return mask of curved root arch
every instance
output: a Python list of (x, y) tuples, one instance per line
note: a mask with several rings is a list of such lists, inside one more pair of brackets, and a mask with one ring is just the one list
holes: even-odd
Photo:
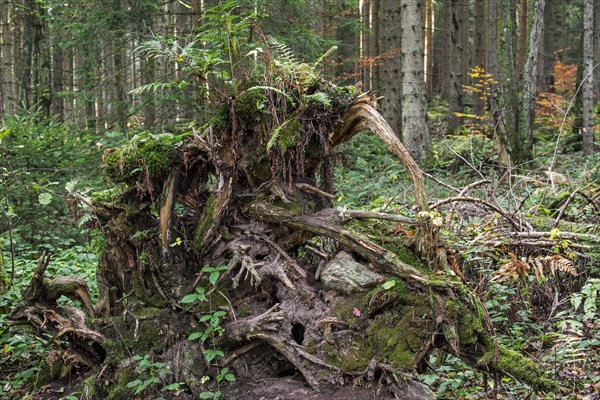
[(416, 201), (419, 207), (420, 211), (428, 211), (429, 209), (426, 192), (424, 186), (423, 173), (419, 167), (403, 145), (398, 137), (389, 125), (377, 110), (371, 104), (373, 100), (368, 97), (362, 97), (357, 100), (349, 109), (343, 117), (341, 123), (331, 137), (333, 147), (346, 142), (359, 132), (365, 129), (369, 129), (377, 135), (403, 163), (407, 168), (411, 175), (414, 184)]

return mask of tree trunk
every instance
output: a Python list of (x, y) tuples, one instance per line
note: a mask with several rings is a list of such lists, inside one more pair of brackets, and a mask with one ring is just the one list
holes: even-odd
[[(475, 7), (474, 30), (474, 52), (475, 66), (478, 66), (488, 73), (487, 58), (488, 51), (487, 46), (487, 34), (488, 28), (486, 11), (489, 6), (489, 0), (485, 0), (482, 4), (476, 4)], [(474, 94), (472, 101), (473, 106), (472, 113), (476, 115), (483, 115), (485, 106), (483, 100), (480, 95)]]
[(594, 64), (596, 67), (594, 70), (594, 103), (600, 101), (600, 2), (594, 0), (594, 15), (593, 19), (594, 29), (593, 36), (594, 60)]
[(529, 7), (528, 3), (531, 3), (527, 0), (518, 0), (518, 5), (516, 10), (518, 21), (516, 28), (517, 28), (517, 38), (518, 44), (517, 49), (516, 70), (520, 72), (524, 70), (524, 60), (528, 51), (527, 47), (527, 43), (529, 31), (529, 27), (528, 8)]
[(400, 55), (401, 39), (399, 26), (400, 16), (400, 6), (397, 0), (380, 0), (381, 4), (380, 31), (380, 46), (381, 56), (380, 75), (381, 79), (380, 94), (384, 97), (381, 101), (381, 112), (396, 134), (401, 135), (402, 130), (401, 113), (401, 98), (402, 94), (401, 79), (401, 72), (402, 68)]
[(372, 39), (371, 16), (370, 11), (372, 6), (370, 0), (366, 0), (362, 2), (362, 6), (360, 9), (360, 50), (359, 64), (360, 68), (360, 75), (365, 91), (371, 90), (372, 65), (371, 61), (373, 56), (373, 50), (371, 45), (373, 41)]
[(427, 99), (433, 98), (434, 92), (434, 80), (433, 76), (434, 58), (434, 7), (433, 0), (425, 0), (425, 28), (424, 28), (425, 54), (426, 87)]
[(550, 91), (552, 86), (554, 85), (554, 56), (556, 31), (555, 2), (551, 1), (547, 1), (545, 6), (543, 32), (543, 43), (540, 50), (539, 69), (538, 82), (540, 91), (545, 92)]
[(427, 123), (427, 107), (425, 95), (424, 68), (423, 25), (423, 0), (401, 0), (401, 42), (405, 44), (402, 48), (401, 70), (402, 82), (402, 140), (409, 153), (415, 160), (419, 161), (425, 158), (430, 145), (429, 129)]
[(13, 5), (11, 0), (2, 0), (0, 3), (0, 21), (1, 25), (0, 42), (0, 51), (2, 60), (0, 64), (2, 79), (2, 92), (1, 96), (2, 106), (0, 110), (3, 115), (12, 115), (16, 108), (17, 100), (15, 69), (15, 58), (13, 54), (14, 38), (12, 27), (14, 23), (14, 14)]
[(582, 80), (583, 120), (582, 134), (583, 140), (583, 151), (584, 155), (590, 155), (596, 152), (594, 141), (594, 109), (594, 92), (593, 94), (594, 84), (593, 80), (594, 76), (594, 54), (593, 31), (594, 27), (593, 20), (594, 13), (593, 4), (593, 0), (584, 0), (583, 5), (583, 25), (584, 29), (583, 36), (583, 82)]
[(450, 99), (452, 89), (452, 75), (453, 49), (452, 35), (453, 29), (453, 4), (452, 0), (441, 2), (441, 16), (440, 20), (441, 26), (439, 35), (441, 36), (439, 41), (441, 49), (441, 55), (439, 72), (440, 88), (440, 94), (442, 99)]
[(64, 103), (65, 99), (64, 94), (65, 89), (63, 80), (65, 73), (63, 68), (64, 66), (64, 51), (61, 45), (62, 40), (60, 40), (60, 36), (56, 36), (52, 48), (53, 55), (52, 60), (53, 65), (52, 70), (52, 103), (51, 112), (56, 115), (61, 122), (65, 120), (65, 108)]
[(516, 140), (518, 107), (516, 78), (515, 67), (515, 57), (513, 45), (514, 35), (514, 21), (510, 6), (511, 0), (498, 0), (499, 21), (498, 19), (499, 43), (500, 81), (500, 99), (499, 103), (500, 109), (495, 111), (499, 115), (502, 122), (496, 130), (497, 140), (501, 155), (503, 164), (509, 166), (511, 161), (504, 159), (506, 144), (510, 143), (509, 151), (512, 157), (513, 147), (522, 145)]
[(527, 56), (524, 67), (520, 109), (518, 127), (519, 133), (512, 143), (512, 156), (515, 161), (527, 161), (532, 158), (533, 150), (533, 133), (534, 111), (536, 92), (536, 86), (538, 70), (538, 63), (539, 47), (542, 35), (544, 16), (544, 9), (546, 0), (529, 0), (532, 7), (530, 21), (530, 32), (527, 44)]
[(376, 92), (379, 92), (381, 85), (381, 62), (379, 59), (381, 52), (380, 44), (381, 45), (380, 39), (381, 33), (380, 27), (381, 9), (381, 0), (370, 0), (371, 7), (370, 12), (371, 39), (371, 56), (373, 57), (374, 63), (371, 70), (371, 89)]
[(448, 122), (446, 132), (450, 135), (459, 126), (462, 120), (456, 113), (464, 112), (463, 95), (463, 79), (464, 75), (463, 64), (464, 55), (463, 48), (464, 44), (462, 41), (464, 37), (463, 32), (466, 27), (463, 19), (464, 15), (463, 8), (459, 0), (451, 0), (450, 4), (451, 10), (451, 63), (450, 67), (451, 79), (451, 87), (449, 103), (449, 111)]
[(498, 0), (487, 0), (487, 34), (488, 32), (487, 41), (487, 70), (495, 79), (499, 81), (499, 63), (498, 52), (499, 48), (498, 35)]

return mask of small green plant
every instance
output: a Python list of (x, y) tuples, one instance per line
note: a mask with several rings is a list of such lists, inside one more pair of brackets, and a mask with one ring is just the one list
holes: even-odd
[[(133, 389), (136, 396), (152, 388), (161, 382), (161, 377), (172, 374), (172, 371), (168, 369), (165, 363), (152, 361), (149, 355), (147, 354), (143, 356), (137, 355), (132, 358), (138, 364), (135, 369), (136, 373), (140, 376), (127, 384), (127, 388)], [(178, 394), (182, 391), (183, 382), (177, 382), (165, 386), (160, 390), (163, 392), (168, 391), (172, 391)], [(162, 396), (156, 399), (163, 399)]]
[[(222, 272), (227, 270), (228, 266), (224, 265), (219, 265), (215, 267), (206, 266), (202, 270), (203, 273), (208, 274), (208, 280), (213, 289), (208, 293), (204, 287), (197, 287), (194, 292), (183, 297), (179, 303), (193, 305), (198, 303), (209, 302), (210, 312), (200, 315), (199, 322), (203, 324), (205, 328), (191, 333), (188, 337), (189, 341), (199, 340), (203, 343), (207, 342), (210, 344), (203, 349), (203, 355), (207, 364), (213, 363), (216, 359), (224, 357), (224, 352), (216, 347), (215, 343), (216, 339), (222, 336), (225, 331), (222, 325), (223, 319), (227, 314), (224, 310), (213, 310), (210, 295), (216, 288), (217, 283)], [(217, 400), (221, 398), (222, 394), (220, 388), (220, 384), (224, 381), (231, 382), (235, 381), (235, 377), (227, 367), (221, 368), (216, 364), (218, 373), (214, 380), (213, 390), (208, 390), (202, 391), (199, 395), (201, 399), (212, 399)], [(203, 384), (210, 383), (211, 377), (205, 375), (202, 379)]]

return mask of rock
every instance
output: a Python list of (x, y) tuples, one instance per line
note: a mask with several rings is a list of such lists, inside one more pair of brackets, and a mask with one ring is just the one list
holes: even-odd
[(368, 290), (371, 286), (375, 285), (383, 280), (383, 276), (369, 269), (365, 266), (354, 259), (352, 255), (341, 250), (324, 268), (321, 275), (321, 280), (327, 289), (334, 290), (347, 294)]

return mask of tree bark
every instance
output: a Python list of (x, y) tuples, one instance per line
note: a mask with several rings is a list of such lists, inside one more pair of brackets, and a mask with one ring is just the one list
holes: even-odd
[(594, 84), (593, 80), (594, 76), (594, 65), (593, 20), (594, 12), (592, 0), (584, 0), (583, 5), (583, 79), (582, 83), (583, 117), (582, 138), (583, 136), (583, 151), (584, 155), (590, 155), (596, 152), (594, 141), (594, 120), (593, 116), (594, 98)]
[(17, 101), (15, 70), (15, 58), (13, 52), (14, 40), (13, 29), (11, 29), (14, 23), (14, 14), (13, 5), (11, 0), (3, 0), (0, 4), (0, 21), (1, 25), (0, 44), (1, 59), (0, 64), (2, 79), (1, 87), (2, 91), (1, 98), (2, 106), (0, 109), (3, 115), (10, 115), (14, 112)]
[[(489, 0), (485, 0), (482, 4), (475, 4), (474, 33), (474, 50), (475, 52), (474, 57), (475, 61), (474, 64), (489, 73), (487, 64), (487, 55), (488, 51), (487, 46), (487, 34), (488, 28), (486, 11), (489, 6)], [(483, 101), (479, 95), (475, 94), (472, 99), (473, 109), (473, 114), (478, 115), (483, 115), (485, 106)]]
[(534, 110), (538, 69), (538, 63), (539, 47), (542, 35), (543, 27), (545, 0), (529, 0), (532, 7), (530, 21), (531, 26), (530, 31), (529, 38), (527, 42), (527, 56), (524, 67), (520, 109), (520, 119), (518, 125), (519, 132), (512, 145), (512, 151), (513, 159), (517, 161), (526, 161), (531, 159), (533, 151), (533, 132)]
[(463, 66), (464, 55), (463, 48), (464, 44), (463, 41), (464, 37), (463, 32), (466, 27), (463, 19), (464, 15), (463, 8), (459, 0), (450, 0), (451, 14), (451, 62), (450, 66), (451, 82), (451, 87), (449, 103), (449, 111), (448, 122), (446, 132), (450, 135), (459, 126), (462, 120), (457, 114), (464, 111), (463, 96), (463, 86), (464, 73)]
[[(513, 147), (522, 145), (517, 139), (517, 125), (518, 107), (514, 49), (513, 45), (514, 37), (514, 21), (511, 10), (511, 0), (498, 0), (499, 21), (498, 19), (499, 43), (500, 81), (500, 99), (499, 103), (500, 109), (496, 110), (502, 122), (498, 127), (497, 132), (497, 141), (500, 149), (504, 148), (506, 143), (510, 144), (509, 150), (512, 158)], [(507, 165), (513, 161), (501, 160)]]
[(402, 81), (402, 140), (410, 155), (417, 161), (424, 159), (430, 146), (430, 137), (427, 122), (427, 108), (425, 95), (424, 66), (423, 21), (423, 0), (402, 0), (401, 5), (401, 42), (405, 44), (402, 48), (402, 67), (401, 71)]
[(425, 0), (425, 28), (424, 28), (425, 54), (426, 87), (427, 99), (432, 99), (434, 92), (434, 80), (433, 76), (434, 58), (434, 5), (433, 0)]
[(381, 113), (388, 122), (396, 134), (400, 135), (402, 131), (401, 109), (402, 105), (401, 98), (402, 94), (401, 79), (401, 72), (402, 68), (400, 50), (401, 44), (401, 40), (399, 24), (400, 18), (400, 6), (397, 0), (381, 0), (380, 35), (380, 48), (382, 60), (381, 59), (380, 74), (381, 79), (380, 94), (384, 97), (381, 101)]

